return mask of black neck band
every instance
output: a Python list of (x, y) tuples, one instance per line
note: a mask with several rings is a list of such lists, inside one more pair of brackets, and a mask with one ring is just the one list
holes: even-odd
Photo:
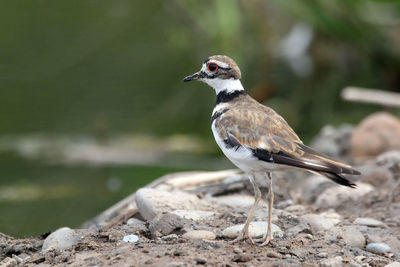
[(216, 105), (217, 105), (220, 103), (224, 103), (229, 102), (238, 97), (241, 95), (246, 95), (246, 92), (243, 90), (236, 90), (232, 92), (228, 93), (227, 91), (223, 90), (217, 94)]

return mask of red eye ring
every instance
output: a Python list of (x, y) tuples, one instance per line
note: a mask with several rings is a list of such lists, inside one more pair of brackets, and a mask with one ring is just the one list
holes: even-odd
[(210, 72), (214, 72), (218, 70), (219, 66), (217, 64), (213, 63), (209, 63), (207, 66), (207, 67)]

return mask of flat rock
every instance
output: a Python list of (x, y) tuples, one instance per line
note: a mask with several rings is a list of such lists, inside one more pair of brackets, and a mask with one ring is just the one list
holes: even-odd
[(346, 245), (359, 248), (364, 248), (365, 246), (366, 240), (364, 236), (359, 230), (352, 226), (347, 226), (342, 228), (341, 234), (340, 234), (343, 240), (346, 244)]
[(184, 219), (177, 215), (170, 213), (166, 213), (164, 214), (158, 215), (150, 221), (149, 228), (153, 236), (165, 236), (170, 234), (176, 230), (181, 230), (188, 221)]
[(216, 236), (213, 232), (204, 230), (192, 230), (194, 231), (189, 231), (182, 236), (183, 238), (188, 239), (197, 240), (195, 239), (209, 240), (213, 240), (217, 237)]
[(390, 252), (391, 250), (390, 246), (384, 243), (371, 243), (367, 245), (366, 250), (373, 253), (378, 254), (382, 254)]
[(1, 262), (0, 260), (0, 266), (3, 267), (13, 267), (18, 265), (18, 262), (14, 259), (10, 257), (8, 257), (4, 258)]
[(374, 187), (372, 185), (364, 183), (357, 183), (357, 188), (352, 188), (341, 186), (335, 186), (328, 188), (321, 193), (316, 199), (314, 204), (314, 208), (320, 209), (335, 208), (349, 201), (356, 201), (369, 192), (373, 191)]
[(128, 231), (133, 232), (144, 232), (148, 230), (145, 222), (141, 220), (135, 218), (131, 218), (127, 220), (126, 225), (122, 226)]
[(391, 263), (384, 266), (385, 267), (400, 267), (400, 262), (393, 262)]
[[(264, 221), (258, 221), (256, 222), (251, 222), (249, 228), (249, 233), (252, 238), (258, 238), (263, 237), (263, 235), (267, 233), (268, 222)], [(241, 225), (236, 225), (229, 227), (224, 230), (223, 231), (223, 236), (229, 238), (233, 239), (239, 236), (244, 226), (244, 224), (239, 224)], [(272, 233), (274, 237), (283, 237), (284, 233), (283, 232), (277, 225), (273, 224), (271, 226)]]
[(372, 218), (362, 217), (358, 217), (360, 218), (356, 218), (353, 223), (355, 224), (368, 226), (371, 227), (383, 227), (385, 226), (384, 223), (378, 220)]
[(338, 223), (340, 222), (340, 217), (338, 214), (334, 213), (323, 213), (321, 214), (306, 214), (301, 216), (300, 218), (310, 225), (312, 231), (315, 232), (323, 231), (328, 230), (332, 228)]
[(322, 260), (320, 266), (325, 267), (339, 267), (343, 266), (343, 258), (341, 256), (337, 256), (337, 257), (325, 259), (326, 260)]
[(171, 212), (173, 214), (175, 214), (181, 217), (181, 218), (197, 221), (208, 218), (215, 215), (215, 213), (210, 211), (194, 210), (176, 210)]
[(170, 212), (177, 210), (198, 210), (201, 205), (201, 200), (195, 195), (180, 191), (176, 191), (170, 192), (147, 188), (142, 188), (137, 191), (135, 196), (135, 200), (140, 213), (145, 220), (150, 221), (159, 214)]
[(52, 233), (44, 240), (42, 248), (42, 252), (45, 252), (51, 250), (55, 250), (60, 251), (71, 248), (76, 244), (77, 244), (80, 239), (80, 235), (74, 230), (71, 229), (67, 227), (64, 227), (59, 229)]

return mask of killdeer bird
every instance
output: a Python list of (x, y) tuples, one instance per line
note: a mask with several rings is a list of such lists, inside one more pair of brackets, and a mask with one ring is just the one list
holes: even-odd
[(262, 239), (260, 246), (267, 245), (272, 239), (271, 229), (273, 201), (274, 195), (272, 189), (272, 171), (290, 168), (306, 170), (326, 177), (339, 184), (350, 187), (355, 188), (355, 184), (345, 178), (344, 174), (357, 175), (361, 173), (348, 165), (323, 155), (304, 145), (297, 135), (284, 119), (272, 109), (257, 102), (246, 93), (241, 83), (241, 73), (239, 67), (231, 58), (222, 55), (210, 56), (205, 60), (200, 71), (184, 78), (184, 82), (198, 80), (206, 83), (216, 91), (217, 99), (211, 118), (212, 124), (212, 129), (216, 142), (226, 156), (239, 168), (248, 174), (251, 183), (253, 187), (255, 200), (241, 233), (234, 242), (247, 238), (253, 245), (254, 242), (249, 234), (249, 226), (261, 197), (261, 192), (255, 181), (255, 175), (262, 174), (269, 180), (268, 201), (268, 226), (267, 233)]

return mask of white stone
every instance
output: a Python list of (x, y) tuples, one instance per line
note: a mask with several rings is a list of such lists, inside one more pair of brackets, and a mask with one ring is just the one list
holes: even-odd
[(390, 246), (384, 243), (371, 243), (367, 245), (366, 250), (373, 253), (378, 254), (383, 254), (389, 252), (390, 252), (391, 249)]
[(233, 195), (228, 195), (215, 198), (220, 204), (223, 204), (232, 207), (241, 207), (243, 208), (250, 207), (253, 205), (254, 201), (254, 197), (253, 196), (245, 195), (241, 195), (235, 194)]
[(174, 211), (170, 212), (174, 214), (175, 214), (181, 217), (181, 218), (197, 221), (208, 218), (215, 215), (215, 213), (214, 212), (198, 210), (176, 210)]
[(340, 234), (346, 244), (346, 245), (359, 248), (364, 248), (365, 246), (366, 240), (363, 234), (353, 226), (347, 226), (342, 228), (341, 234)]
[(133, 234), (131, 235), (127, 235), (123, 237), (123, 241), (129, 243), (134, 243), (138, 241), (139, 241), (139, 237), (137, 235), (133, 235)]
[[(249, 233), (252, 238), (259, 238), (264, 236), (262, 235), (267, 234), (267, 232), (268, 222), (264, 221), (259, 221), (255, 222), (251, 222), (249, 228)], [(242, 231), (244, 226), (244, 224), (239, 224), (241, 225), (237, 225), (226, 228), (222, 233), (224, 237), (230, 238), (232, 239), (238, 237), (239, 235)], [(271, 226), (272, 233), (274, 237), (283, 237), (284, 233), (283, 232), (277, 225), (273, 224)]]
[(142, 188), (137, 191), (135, 195), (135, 200), (140, 213), (144, 219), (148, 221), (152, 220), (157, 215), (162, 213), (171, 212), (178, 209), (185, 210), (194, 210), (199, 209), (200, 204), (201, 200), (196, 196), (185, 192), (179, 191), (168, 192), (154, 189), (146, 188)]
[(65, 250), (70, 248), (76, 244), (77, 244), (80, 239), (79, 235), (76, 231), (71, 229), (67, 227), (64, 227), (57, 230), (48, 236), (44, 241), (42, 248), (42, 252), (45, 252), (53, 249), (59, 251)]
[(320, 217), (321, 216), (327, 219), (331, 220), (331, 222), (335, 225), (336, 225), (342, 221), (342, 217), (337, 213), (332, 211), (328, 211), (320, 213)]
[(385, 267), (400, 267), (400, 262), (393, 262), (391, 263), (384, 266)]
[(340, 222), (340, 219), (337, 219), (341, 217), (335, 213), (325, 213), (321, 214), (306, 214), (301, 216), (300, 218), (310, 225), (311, 228), (313, 232), (316, 232), (328, 230), (332, 228), (338, 223)]
[(3, 267), (13, 267), (18, 265), (18, 263), (16, 259), (9, 257), (7, 257), (1, 261), (0, 262), (0, 266)]
[(328, 188), (321, 193), (317, 198), (314, 204), (314, 208), (320, 209), (335, 208), (349, 201), (356, 201), (374, 189), (373, 185), (359, 182), (361, 183), (357, 183), (357, 188), (353, 188), (341, 186), (335, 186)]
[(213, 232), (204, 230), (192, 230), (194, 231), (190, 231), (184, 234), (183, 235), (182, 237), (186, 239), (200, 239), (209, 240), (213, 240), (217, 237), (216, 236)]
[(325, 267), (339, 267), (343, 266), (343, 258), (341, 256), (337, 256), (337, 257), (326, 259), (321, 261), (321, 262), (320, 266)]
[(362, 217), (364, 218), (359, 218), (355, 219), (353, 223), (355, 224), (368, 226), (373, 227), (383, 227), (385, 226), (383, 222), (376, 220), (372, 218)]

